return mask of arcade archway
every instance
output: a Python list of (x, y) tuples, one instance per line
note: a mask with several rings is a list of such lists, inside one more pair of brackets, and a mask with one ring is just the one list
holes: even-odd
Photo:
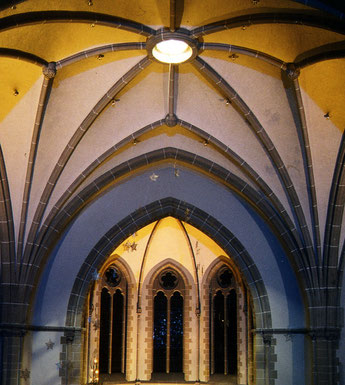
[(94, 273), (94, 282), (88, 296), (86, 349), (85, 376), (89, 381), (99, 376), (104, 383), (111, 381), (126, 381), (176, 378), (182, 381), (209, 381), (214, 375), (227, 377), (228, 382), (250, 381), (254, 376), (253, 355), (253, 337), (251, 333), (254, 317), (252, 301), (243, 276), (232, 259), (210, 238), (190, 224), (169, 216), (145, 226), (123, 241)]

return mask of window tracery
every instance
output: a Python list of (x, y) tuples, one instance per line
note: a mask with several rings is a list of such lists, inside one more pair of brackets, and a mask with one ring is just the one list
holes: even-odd
[(182, 372), (183, 368), (183, 316), (184, 300), (183, 296), (184, 286), (183, 281), (177, 272), (172, 269), (164, 269), (156, 278), (153, 285), (153, 338), (154, 342), (153, 347), (153, 372), (163, 372), (167, 373), (174, 372)]
[(237, 319), (238, 315), (237, 296), (237, 287), (235, 279), (232, 272), (229, 267), (224, 265), (217, 271), (211, 280), (210, 289), (210, 365), (210, 374), (221, 373), (226, 375), (228, 374), (237, 374)]
[(115, 373), (125, 373), (126, 351), (126, 328), (127, 306), (127, 285), (126, 280), (120, 270), (116, 265), (111, 265), (106, 270), (102, 276), (100, 282), (100, 301), (99, 322), (100, 326), (99, 331), (99, 372), (108, 374)]

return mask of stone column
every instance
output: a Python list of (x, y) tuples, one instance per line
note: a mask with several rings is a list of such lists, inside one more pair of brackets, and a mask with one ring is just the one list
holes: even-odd
[(248, 343), (247, 316), (247, 308), (244, 296), (240, 287), (237, 287), (238, 308), (237, 317), (237, 335), (238, 365), (238, 384), (247, 384), (247, 373), (248, 367), (247, 363), (248, 361), (247, 357)]
[(276, 339), (273, 338), (271, 333), (266, 332), (262, 332), (255, 335), (255, 349), (256, 373), (256, 385), (274, 385), (277, 377), (277, 373), (274, 367), (276, 360), (274, 352), (274, 347), (276, 344)]
[(4, 385), (17, 385), (18, 383), (22, 383), (22, 381), (28, 381), (30, 377), (30, 372), (28, 368), (21, 368), (21, 359), (23, 340), (24, 333), (20, 330), (10, 330), (2, 329), (0, 333), (0, 360), (2, 364), (1, 371), (0, 379), (0, 383)]
[(338, 367), (339, 363), (336, 354), (339, 345), (340, 331), (339, 329), (329, 329), (325, 328), (323, 329), (315, 330), (310, 333), (312, 344), (313, 361), (312, 363), (313, 385), (328, 385), (333, 384), (335, 385), (339, 383), (339, 376)]
[(18, 385), (20, 377), (28, 381), (30, 377), (30, 372), (28, 368), (21, 368), (21, 360), (23, 344), (23, 339), (26, 329), (26, 314), (28, 306), (26, 299), (27, 297), (27, 286), (24, 284), (15, 284), (10, 282), (10, 272), (6, 277), (3, 270), (1, 279), (3, 283), (0, 292), (0, 370), (1, 370), (0, 377), (2, 385)]

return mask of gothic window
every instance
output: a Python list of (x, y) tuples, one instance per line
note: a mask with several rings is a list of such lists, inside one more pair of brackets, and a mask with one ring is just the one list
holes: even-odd
[(102, 287), (100, 299), (100, 325), (99, 348), (99, 369), (100, 373), (124, 373), (125, 369), (126, 349), (125, 350), (126, 342), (126, 293), (127, 289), (126, 282), (120, 271), (116, 266), (112, 265), (105, 272), (102, 278)]
[(220, 268), (211, 281), (210, 294), (210, 348), (210, 362), (211, 366), (210, 370), (211, 374), (217, 373), (226, 374), (236, 374), (237, 370), (237, 299), (235, 281), (232, 272), (226, 265)]
[(153, 303), (153, 369), (154, 372), (163, 372), (167, 373), (174, 372), (182, 372), (183, 368), (183, 309), (184, 305), (183, 294), (184, 285), (182, 280), (178, 273), (171, 269), (166, 269), (159, 274), (154, 283), (153, 288), (153, 294), (154, 298)]

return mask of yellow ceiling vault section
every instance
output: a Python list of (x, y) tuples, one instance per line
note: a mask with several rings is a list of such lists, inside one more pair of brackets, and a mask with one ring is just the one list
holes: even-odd
[[(48, 23), (22, 26), (0, 32), (0, 47), (14, 49), (36, 55), (46, 61), (57, 61), (79, 52), (101, 45), (131, 42), (146, 42), (146, 36), (116, 28), (112, 28), (90, 23), (71, 22)], [(291, 24), (262, 24), (226, 30), (204, 36), (203, 41), (236, 45), (263, 52), (286, 62), (292, 62), (301, 54), (327, 44), (343, 41), (343, 35), (313, 27)], [(88, 5), (89, 1), (69, 1), (65, 0), (50, 2), (41, 0), (20, 2), (14, 9), (10, 8), (1, 13), (2, 17), (28, 12), (41, 11), (76, 11), (108, 14), (158, 28), (170, 25), (167, 9), (169, 4), (153, 0), (147, 1), (118, 1), (115, 8), (112, 0), (92, 1), (92, 6)], [(250, 2), (219, 0), (200, 4), (189, 0), (184, 2), (182, 25), (192, 28), (204, 24), (247, 14), (273, 12), (278, 9), (285, 12), (300, 12), (309, 8), (292, 1), (261, 1), (254, 5)], [(332, 111), (332, 121), (342, 130), (344, 125), (341, 115), (340, 100), (345, 100), (345, 87), (338, 87), (339, 81), (342, 82), (341, 68), (344, 64), (344, 58), (329, 65), (317, 64), (302, 71), (302, 84), (321, 108), (326, 111)], [(1, 121), (40, 76), (42, 70), (36, 66), (3, 58), (0, 61), (0, 73), (7, 76), (0, 76), (0, 97), (2, 101), (0, 116)], [(279, 75), (275, 68), (270, 72), (270, 66), (252, 58), (239, 55), (238, 64), (245, 65), (273, 76)], [(95, 57), (76, 64), (71, 70), (66, 70), (63, 76), (68, 77), (99, 65)], [(129, 55), (146, 53), (135, 51), (134, 52), (109, 54), (104, 55), (103, 62), (117, 60)], [(207, 51), (203, 54), (231, 60), (222, 52)], [(11, 97), (16, 88), (19, 92), (18, 97)], [(341, 77), (333, 76), (335, 70)], [(314, 15), (321, 12), (313, 10)], [(314, 81), (320, 76), (321, 81)], [(317, 68), (322, 68), (321, 73)], [(328, 81), (322, 81), (323, 77)], [(212, 14), (212, 19), (208, 16)]]
[(237, 45), (259, 51), (268, 54), (286, 62), (293, 62), (298, 55), (317, 47), (330, 43), (338, 42), (344, 40), (343, 36), (333, 32), (322, 30), (322, 35), (319, 28), (289, 24), (263, 24), (259, 25), (254, 25), (246, 26), (244, 30), (242, 27), (210, 34), (203, 37), (205, 42), (221, 42), (227, 44)]
[(145, 41), (145, 37), (138, 34), (122, 30), (122, 29), (108, 27), (95, 24), (73, 23), (66, 21), (66, 23), (51, 23), (20, 27), (6, 31), (0, 33), (0, 47), (12, 48), (31, 53), (43, 58), (47, 61), (57, 61), (76, 53), (81, 52), (89, 48), (109, 44), (132, 42), (141, 42)]
[(191, 27), (202, 25), (245, 14), (271, 12), (275, 9), (284, 10), (305, 10), (310, 8), (303, 5), (286, 0), (272, 0), (258, 1), (255, 5), (252, 1), (238, 0), (221, 0), (197, 2), (190, 0), (186, 0), (184, 3), (184, 11), (182, 20), (182, 24)]
[[(36, 55), (48, 62), (61, 60), (71, 55), (93, 47), (119, 43), (134, 42), (141, 42), (145, 41), (145, 37), (124, 30), (97, 25), (65, 22), (67, 23), (61, 23), (43, 24), (20, 27), (0, 32), (0, 47), (14, 49)], [(30, 64), (18, 59), (1, 58), (0, 62), (0, 100), (2, 100), (0, 112), (0, 120), (1, 122), (14, 106), (25, 94), (42, 74), (42, 70), (39, 66)], [(65, 71), (65, 77), (104, 63), (110, 60), (117, 60), (129, 55), (134, 55), (130, 52), (126, 53), (119, 52), (104, 55), (104, 61), (98, 62), (96, 56), (90, 59), (86, 59), (86, 64), (80, 62), (73, 66), (75, 71)], [(13, 93), (16, 88), (19, 93), (16, 98), (12, 97)]]
[[(169, 21), (169, 16), (167, 12), (168, 5), (165, 1), (149, 0), (116, 0), (116, 4), (113, 0), (92, 0), (90, 6), (88, 0), (56, 0), (52, 1), (42, 0), (36, 0), (32, 1), (25, 1), (22, 3), (16, 5), (15, 9), (10, 8), (3, 12), (3, 17), (21, 13), (37, 11), (50, 11), (54, 10), (59, 11), (76, 11), (102, 13), (128, 19), (148, 25), (156, 25), (167, 24)], [(161, 19), (163, 15), (165, 22)]]
[[(42, 70), (41, 67), (33, 64), (16, 59), (5, 58), (1, 58), (0, 63), (0, 122), (2, 121), (15, 105), (16, 105), (42, 74)], [(2, 75), (6, 73), (6, 77)]]
[[(169, 1), (153, 0), (117, 0), (114, 7), (114, 0), (92, 0), (90, 6), (88, 0), (57, 0), (53, 1), (39, 0), (33, 1), (25, 1), (16, 5), (14, 9), (9, 8), (3, 12), (3, 17), (25, 12), (57, 10), (60, 11), (67, 10), (72, 11), (95, 12), (108, 14), (132, 20), (152, 26), (157, 25), (169, 26), (169, 15), (167, 11), (169, 7)], [(243, 14), (257, 12), (268, 12), (274, 9), (287, 10), (310, 10), (310, 8), (301, 4), (287, 0), (271, 0), (259, 1), (254, 5), (252, 1), (236, 0), (222, 0), (199, 2), (195, 2), (191, 0), (185, 0), (183, 10), (182, 25), (189, 27), (196, 26)]]
[[(167, 217), (157, 222), (154, 222), (144, 227), (129, 237), (116, 248), (112, 254), (111, 259), (115, 259), (119, 257), (123, 258), (131, 267), (138, 282), (140, 271), (142, 268), (144, 276), (155, 266), (162, 261), (168, 259), (173, 260), (182, 265), (190, 271), (193, 271), (196, 267), (200, 268), (200, 274), (203, 274), (214, 259), (226, 255), (222, 249), (210, 238), (199, 230), (185, 222), (182, 222), (172, 217)], [(145, 261), (142, 260), (145, 253)]]
[(327, 112), (331, 121), (343, 132), (345, 128), (345, 116), (344, 112), (345, 90), (345, 59), (338, 59), (334, 60), (323, 61), (305, 68), (301, 71), (300, 82), (301, 86), (319, 106), (326, 116)]

